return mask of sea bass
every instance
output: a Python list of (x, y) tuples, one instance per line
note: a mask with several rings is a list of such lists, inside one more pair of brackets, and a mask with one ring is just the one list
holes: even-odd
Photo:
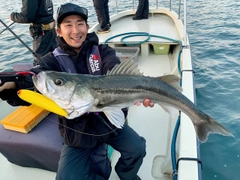
[(217, 133), (228, 136), (232, 136), (232, 134), (221, 125), (209, 116), (197, 108), (197, 106), (185, 96), (181, 93), (181, 89), (178, 76), (172, 75), (161, 76), (157, 78), (144, 76), (140, 73), (136, 63), (132, 60), (129, 60), (117, 65), (110, 71), (106, 75), (96, 76), (80, 74), (74, 74), (62, 72), (48, 71), (40, 72), (37, 76), (33, 76), (33, 82), (36, 88), (45, 96), (52, 100), (67, 112), (68, 116), (67, 119), (73, 119), (87, 112), (98, 112), (103, 111), (114, 125), (120, 128), (123, 126), (125, 119), (123, 114), (121, 108), (129, 107), (137, 102), (141, 102), (147, 98), (157, 104), (171, 106), (185, 113), (192, 120), (197, 136), (201, 142), (206, 142), (209, 133)]

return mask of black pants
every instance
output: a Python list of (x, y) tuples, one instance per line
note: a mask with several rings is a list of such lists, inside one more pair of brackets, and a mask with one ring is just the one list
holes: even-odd
[(94, 7), (96, 12), (98, 21), (100, 25), (100, 28), (103, 30), (108, 30), (110, 25), (109, 10), (108, 4), (109, 0), (93, 0)]
[[(109, 162), (107, 158), (105, 145), (103, 144), (93, 148), (89, 149), (83, 148), (76, 148), (65, 145), (63, 147), (58, 167), (57, 175), (56, 179), (59, 180), (105, 180), (109, 178), (111, 170), (111, 168), (108, 163)], [(121, 180), (134, 180), (142, 163), (146, 153), (145, 151), (146, 145), (145, 139), (141, 137), (131, 128), (127, 125), (125, 125), (122, 130), (118, 130), (118, 135), (109, 140), (108, 144), (112, 146), (115, 150), (119, 151), (121, 155), (115, 167), (116, 172)], [(95, 169), (91, 168), (95, 166)]]
[(140, 19), (143, 18), (147, 18), (149, 13), (149, 0), (139, 0), (139, 2), (136, 14), (135, 13), (135, 17)]
[[(50, 30), (42, 31), (41, 27), (38, 27), (30, 26), (29, 30), (31, 35), (33, 39), (32, 43), (33, 49), (33, 50), (39, 58), (43, 56), (49, 52), (51, 52), (57, 47), (56, 36), (56, 30), (54, 29)], [(38, 60), (38, 58), (34, 57), (34, 62), (35, 64)]]

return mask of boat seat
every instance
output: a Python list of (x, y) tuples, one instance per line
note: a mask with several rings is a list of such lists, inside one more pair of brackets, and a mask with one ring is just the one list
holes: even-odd
[(57, 115), (50, 113), (47, 117), (40, 122), (32, 131), (27, 134), (22, 133), (14, 131), (7, 130), (2, 126), (0, 126), (0, 153), (7, 158), (8, 161), (15, 164), (26, 167), (30, 167), (43, 169), (55, 172), (57, 171), (58, 163), (63, 142), (63, 140), (59, 132), (58, 128), (58, 124)]

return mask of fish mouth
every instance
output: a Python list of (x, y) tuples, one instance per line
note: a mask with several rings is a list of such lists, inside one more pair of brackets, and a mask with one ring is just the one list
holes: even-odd
[(46, 72), (42, 71), (44, 72), (41, 72), (37, 75), (33, 77), (32, 76), (33, 82), (35, 86), (42, 94), (47, 95), (49, 93), (53, 93), (54, 90), (48, 81), (47, 82), (46, 76)]

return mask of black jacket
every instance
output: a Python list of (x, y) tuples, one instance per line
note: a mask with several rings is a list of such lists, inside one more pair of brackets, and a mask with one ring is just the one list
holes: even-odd
[[(103, 142), (107, 142), (114, 134), (109, 132), (117, 128), (111, 124), (103, 113), (99, 113), (97, 116), (95, 113), (87, 113), (73, 120), (69, 120), (63, 117), (59, 117), (59, 126), (60, 132), (63, 137), (66, 144), (70, 146), (79, 147), (89, 148), (93, 147), (99, 143)], [(57, 38), (59, 46), (67, 53), (68, 53), (73, 60), (75, 67), (78, 73), (85, 74), (89, 74), (86, 61), (87, 57), (86, 57), (88, 49), (92, 47), (92, 45), (98, 44), (98, 39), (95, 33), (88, 33), (86, 40), (83, 44), (79, 53), (73, 50), (67, 45), (63, 39), (59, 37)], [(115, 54), (115, 50), (111, 48), (107, 45), (98, 45), (100, 53), (102, 60), (103, 74), (106, 74), (108, 70), (111, 70), (115, 65), (120, 63), (119, 58)], [(53, 55), (52, 53), (47, 53), (41, 60), (38, 65), (34, 67), (31, 71), (37, 73), (41, 71), (48, 70), (61, 71), (60, 65)], [(20, 99), (16, 96), (16, 91), (20, 89), (33, 88), (33, 84), (31, 81), (31, 77), (29, 77), (28, 82), (22, 83), (17, 84), (17, 89), (12, 91), (6, 90), (0, 93), (0, 97), (4, 100), (2, 93), (6, 92), (10, 93), (8, 97), (5, 94), (5, 99), (12, 105), (17, 105), (28, 104)]]
[(11, 17), (12, 21), (20, 23), (28, 23), (43, 24), (47, 24), (53, 21), (54, 21), (53, 14), (54, 14), (53, 9), (53, 5), (52, 0), (22, 0), (22, 8), (20, 13), (16, 12), (11, 13)]

